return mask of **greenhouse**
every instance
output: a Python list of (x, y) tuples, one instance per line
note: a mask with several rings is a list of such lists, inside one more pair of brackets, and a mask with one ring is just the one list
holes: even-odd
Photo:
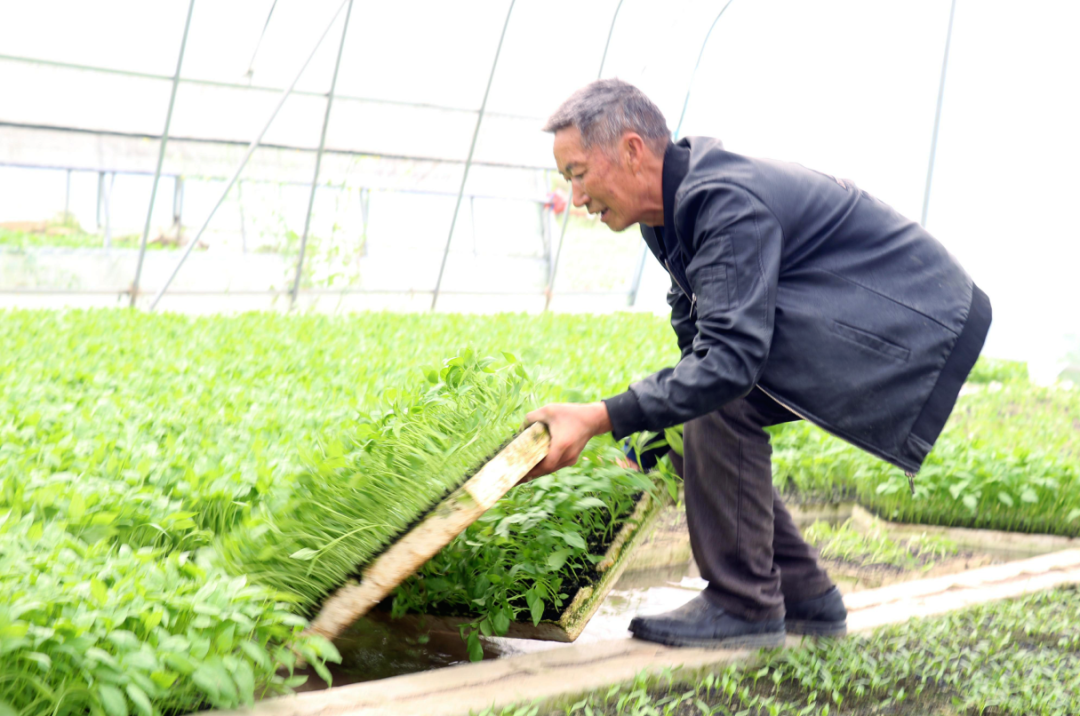
[(1069, 208), (1080, 191), (1078, 7), (1062, 2), (706, 0), (478, 0), (471, 2), (45, 0), (0, 7), (0, 557), (0, 716), (74, 715), (557, 714), (1076, 714), (1080, 701), (1080, 242)]

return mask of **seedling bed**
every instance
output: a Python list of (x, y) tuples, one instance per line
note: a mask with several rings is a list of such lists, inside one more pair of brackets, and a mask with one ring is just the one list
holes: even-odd
[(440, 502), (403, 534), (399, 536), (353, 580), (338, 588), (322, 605), (307, 631), (332, 639), (338, 637), (345, 629), (382, 600), (397, 586), (489, 509), (546, 455), (550, 440), (545, 426), (538, 423), (531, 426), (502, 449), (460, 487)]
[[(665, 493), (658, 491), (654, 494), (640, 493), (632, 512), (608, 544), (588, 545), (596, 551), (602, 550), (603, 558), (578, 583), (566, 586), (569, 604), (559, 611), (547, 603), (541, 620), (537, 624), (527, 621), (511, 621), (504, 637), (569, 643), (576, 640), (632, 560), (633, 551), (649, 536), (652, 527), (668, 500)], [(430, 614), (410, 614), (397, 618), (403, 625), (436, 632), (458, 632), (460, 627), (477, 620), (478, 614), (439, 613), (437, 605)], [(389, 610), (389, 599), (380, 606)]]

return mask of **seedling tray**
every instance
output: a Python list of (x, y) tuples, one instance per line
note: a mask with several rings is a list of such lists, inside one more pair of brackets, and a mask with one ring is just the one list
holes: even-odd
[[(594, 569), (600, 576), (591, 583), (583, 585), (556, 620), (542, 620), (535, 626), (531, 621), (510, 623), (505, 637), (570, 643), (578, 638), (630, 562), (634, 549), (646, 539), (667, 500), (660, 492), (656, 497), (643, 492), (631, 516), (624, 523)], [(411, 615), (401, 616), (399, 621), (418, 628), (435, 632), (458, 632), (461, 625), (473, 622), (474, 617), (427, 615)]]
[(550, 440), (546, 427), (536, 422), (504, 447), (459, 488), (440, 502), (422, 519), (400, 536), (362, 570), (358, 580), (352, 580), (337, 589), (323, 604), (306, 631), (334, 639), (374, 606), (489, 509), (547, 454)]

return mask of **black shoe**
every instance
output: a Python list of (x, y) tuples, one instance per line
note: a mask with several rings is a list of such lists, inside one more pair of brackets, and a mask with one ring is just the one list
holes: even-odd
[(802, 635), (836, 637), (844, 636), (847, 632), (846, 618), (847, 613), (842, 596), (835, 586), (821, 596), (786, 606), (785, 626), (788, 633)]
[(785, 638), (784, 621), (779, 619), (756, 622), (746, 621), (735, 617), (721, 608), (711, 605), (702, 593), (678, 609), (659, 615), (634, 617), (629, 628), (636, 638), (667, 645), (712, 648), (746, 648), (773, 647), (782, 645)]

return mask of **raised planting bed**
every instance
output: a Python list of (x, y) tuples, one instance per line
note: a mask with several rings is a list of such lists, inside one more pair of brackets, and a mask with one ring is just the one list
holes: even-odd
[(1080, 538), (1046, 534), (1035, 534), (995, 530), (892, 522), (878, 518), (862, 507), (857, 505), (853, 508), (851, 521), (859, 530), (876, 529), (895, 539), (902, 539), (921, 534), (941, 537), (952, 541), (961, 548), (1015, 558), (1027, 557), (1080, 547)]
[(838, 526), (826, 522), (816, 522), (803, 530), (803, 537), (819, 550), (819, 561), (844, 592), (877, 587), (896, 582), (954, 573), (1001, 562), (1001, 556), (981, 551), (963, 549), (947, 537), (916, 531), (895, 537), (885, 533), (878, 520), (863, 520), (858, 523), (851, 518)]

